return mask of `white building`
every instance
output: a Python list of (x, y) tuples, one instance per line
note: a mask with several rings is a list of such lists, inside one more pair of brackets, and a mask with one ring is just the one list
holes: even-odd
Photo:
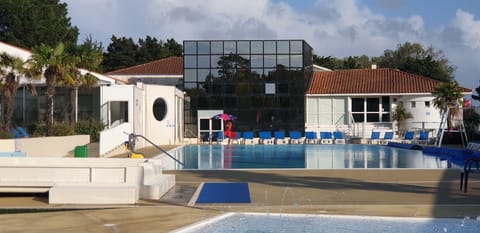
[[(322, 71), (315, 71), (306, 93), (306, 114), (305, 131), (334, 131), (339, 130), (356, 137), (369, 138), (372, 131), (396, 131), (397, 124), (391, 120), (396, 107), (399, 103), (403, 103), (406, 111), (411, 113), (413, 117), (404, 122), (403, 129), (426, 129), (433, 130), (438, 129), (441, 118), (439, 110), (434, 107), (433, 102), (434, 97), (432, 93), (437, 85), (442, 82), (394, 69), (354, 69), (350, 70)], [(471, 94), (471, 89), (461, 88), (464, 95)]]
[[(141, 78), (133, 80), (123, 77), (124, 79), (80, 69), (81, 74), (90, 74), (98, 78), (97, 87), (92, 89), (79, 89), (77, 95), (78, 119), (101, 119), (106, 127), (100, 134), (99, 152), (101, 156), (123, 145), (128, 138), (128, 134), (133, 133), (141, 135), (147, 138), (157, 145), (178, 144), (183, 140), (183, 119), (184, 93), (175, 87), (179, 79), (179, 75), (163, 75), (171, 82), (148, 82), (152, 84), (143, 84)], [(17, 94), (16, 108), (13, 115), (17, 117), (17, 122), (22, 125), (34, 124), (43, 120), (46, 109), (45, 102), (45, 96), (41, 93), (45, 85), (45, 79), (32, 80), (21, 78), (22, 87)], [(32, 53), (30, 51), (0, 42), (0, 53), (6, 53), (26, 60), (30, 58)], [(69, 96), (68, 92), (58, 87), (55, 103), (60, 112), (69, 112), (61, 109), (67, 105)], [(40, 92), (38, 96), (30, 94), (26, 89), (26, 84), (34, 84)], [(179, 65), (181, 73), (183, 69), (183, 58), (168, 59), (174, 62), (182, 61)], [(145, 141), (141, 140), (137, 143), (137, 149), (148, 145)], [(67, 113), (60, 116), (56, 115), (56, 120), (68, 119)], [(156, 71), (164, 74), (169, 71), (161, 70)], [(166, 63), (161, 68), (172, 67)], [(132, 80), (136, 84), (127, 84)]]

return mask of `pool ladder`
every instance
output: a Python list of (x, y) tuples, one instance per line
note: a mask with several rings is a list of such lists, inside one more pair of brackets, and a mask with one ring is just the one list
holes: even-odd
[(472, 166), (475, 165), (476, 165), (476, 171), (479, 172), (480, 172), (480, 158), (470, 158), (465, 161), (463, 170), (460, 177), (461, 178), (460, 183), (460, 190), (463, 190), (466, 194), (468, 183), (469, 173), (472, 172)]

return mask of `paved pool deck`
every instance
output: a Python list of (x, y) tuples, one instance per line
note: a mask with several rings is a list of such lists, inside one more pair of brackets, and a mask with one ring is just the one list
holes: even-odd
[[(0, 212), (10, 214), (0, 214), (1, 232), (167, 232), (228, 212), (294, 213), (417, 217), (432, 217), (439, 218), (448, 217), (459, 218), (480, 216), (480, 176), (474, 174), (469, 181), (469, 189), (467, 193), (459, 190), (459, 178), (460, 170), (454, 169), (445, 170), (441, 169), (426, 170), (388, 169), (366, 170), (232, 170), (198, 171), (165, 171), (176, 176), (176, 186), (160, 200), (156, 201), (143, 200), (136, 205), (112, 206), (94, 206), (48, 205), (46, 195), (11, 195), (1, 194), (0, 199)], [(203, 204), (187, 205), (201, 182), (249, 182), (252, 204)], [(36, 213), (20, 213), (26, 209), (40, 211)]]

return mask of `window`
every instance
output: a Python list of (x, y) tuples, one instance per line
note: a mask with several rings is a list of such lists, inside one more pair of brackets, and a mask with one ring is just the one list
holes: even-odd
[(207, 40), (207, 42), (201, 41), (199, 42), (198, 43), (198, 54), (209, 54), (210, 52), (210, 44)]
[(164, 99), (162, 98), (157, 98), (154, 103), (153, 106), (153, 110), (152, 108), (153, 114), (154, 116), (157, 121), (161, 121), (165, 118), (167, 111), (167, 105)]
[(114, 102), (110, 102), (110, 120), (111, 126), (117, 126), (123, 123), (128, 122), (128, 102), (126, 101), (112, 101)]
[(430, 108), (430, 101), (425, 101), (425, 106), (426, 108)]
[(237, 45), (238, 47), (238, 53), (241, 54), (249, 54), (250, 52), (250, 46), (249, 41), (238, 41)]
[(411, 108), (416, 108), (416, 102), (415, 101), (411, 101)]
[(381, 96), (383, 97), (371, 98), (352, 98), (352, 108), (351, 106), (353, 119), (356, 122), (390, 122), (390, 104), (388, 96)]
[(276, 92), (275, 87), (275, 83), (265, 83), (265, 94), (275, 94)]

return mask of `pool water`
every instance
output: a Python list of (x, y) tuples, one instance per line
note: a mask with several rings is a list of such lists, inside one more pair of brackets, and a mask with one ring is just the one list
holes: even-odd
[(467, 218), (461, 219), (406, 218), (392, 217), (341, 216), (329, 215), (276, 214), (243, 213), (228, 213), (218, 217), (175, 231), (177, 233), (193, 233), (216, 232), (220, 233), (227, 232), (273, 233), (280, 232), (290, 232), (327, 233), (331, 232), (340, 233), (359, 233), (382, 232), (394, 233), (417, 232), (478, 233), (480, 228), (480, 220)]
[(287, 168), (326, 169), (404, 168), (447, 168), (452, 166), (452, 164), (435, 156), (425, 155), (419, 150), (413, 150), (375, 145), (353, 144), (337, 145), (333, 144), (327, 145), (301, 144), (269, 145), (218, 145), (189, 145), (178, 148), (170, 152), (174, 156), (181, 161), (185, 163), (184, 167), (177, 166), (177, 169), (252, 169)]

